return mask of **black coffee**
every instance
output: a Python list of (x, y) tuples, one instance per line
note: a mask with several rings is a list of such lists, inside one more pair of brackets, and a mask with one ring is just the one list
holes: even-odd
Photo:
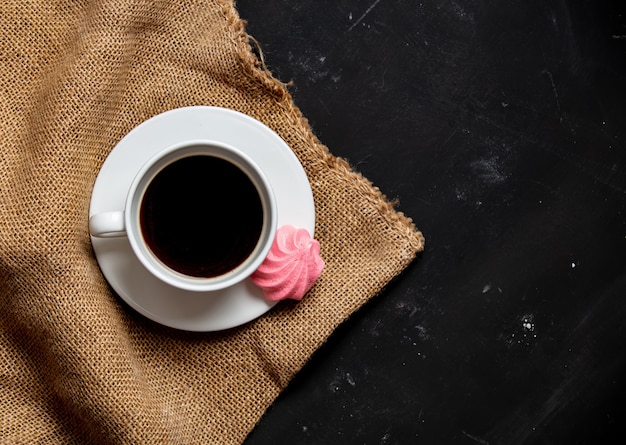
[(263, 223), (263, 211), (260, 196), (248, 176), (232, 163), (212, 156), (194, 155), (174, 162), (158, 173), (146, 190), (140, 209), (140, 223), (145, 241), (154, 254), (168, 267), (185, 275), (205, 278), (219, 276), (237, 267), (250, 255), (259, 240)]

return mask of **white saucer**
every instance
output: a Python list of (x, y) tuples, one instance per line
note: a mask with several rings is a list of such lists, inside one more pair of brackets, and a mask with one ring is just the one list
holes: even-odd
[[(91, 199), (89, 215), (123, 209), (127, 193), (134, 176), (146, 161), (161, 150), (178, 143), (194, 139), (216, 140), (238, 148), (253, 159), (265, 173), (274, 191), (278, 209), (278, 226), (287, 225), (304, 228), (313, 236), (315, 221), (313, 196), (307, 177), (299, 161), (289, 147), (276, 133), (260, 122), (246, 115), (225, 108), (197, 106), (172, 110), (156, 116), (137, 126), (116, 145), (105, 161), (95, 182)], [(154, 321), (173, 328), (191, 331), (213, 331), (231, 328), (248, 322), (267, 312), (275, 303), (266, 301), (259, 288), (247, 280), (224, 290), (212, 292), (194, 292), (173, 288), (153, 276), (136, 258), (126, 238), (92, 238), (91, 242), (100, 267), (105, 277), (119, 296), (135, 310)]]

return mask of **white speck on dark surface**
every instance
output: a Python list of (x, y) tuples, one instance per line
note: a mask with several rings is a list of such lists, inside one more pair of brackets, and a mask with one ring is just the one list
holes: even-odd
[(346, 380), (350, 386), (356, 386), (356, 384), (353, 378), (350, 373), (346, 372)]

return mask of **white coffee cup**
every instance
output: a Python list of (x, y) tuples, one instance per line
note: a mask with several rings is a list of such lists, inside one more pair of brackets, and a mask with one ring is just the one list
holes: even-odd
[(277, 205), (270, 183), (260, 168), (246, 155), (236, 148), (220, 142), (204, 140), (192, 140), (172, 146), (160, 152), (144, 164), (133, 179), (123, 209), (95, 214), (89, 218), (89, 229), (91, 236), (96, 238), (127, 237), (134, 253), (141, 263), (155, 276), (171, 286), (192, 291), (213, 291), (231, 286), (245, 279), (259, 267), (266, 257), (273, 242), (277, 226)]

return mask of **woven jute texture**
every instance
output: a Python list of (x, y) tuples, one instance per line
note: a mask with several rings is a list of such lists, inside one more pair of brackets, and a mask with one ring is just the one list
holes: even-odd
[[(314, 135), (284, 86), (259, 64), (232, 0), (4, 0), (0, 5), (0, 442), (4, 444), (240, 444), (287, 383), (338, 325), (400, 273), (423, 247), (423, 238), (408, 218), (395, 211), (375, 187), (326, 149)], [(231, 108), (255, 117), (277, 132), (295, 152), (305, 169), (313, 189), (317, 215), (316, 232), (327, 266), (321, 278), (300, 303), (282, 303), (258, 319), (243, 326), (216, 333), (191, 333), (167, 328), (138, 315), (116, 296), (101, 274), (90, 243), (87, 224), (91, 190), (101, 165), (117, 142), (137, 124), (165, 110), (192, 105), (212, 105)]]

